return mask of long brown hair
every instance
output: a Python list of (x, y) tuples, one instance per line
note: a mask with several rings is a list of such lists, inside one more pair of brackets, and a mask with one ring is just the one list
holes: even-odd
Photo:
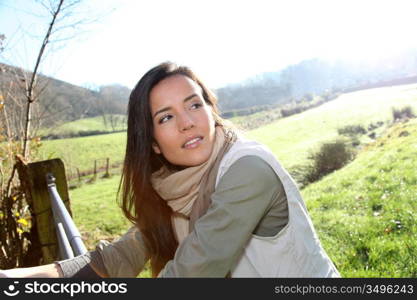
[(153, 124), (151, 114), (149, 96), (152, 89), (156, 84), (168, 77), (179, 74), (189, 77), (201, 87), (204, 100), (212, 109), (216, 126), (224, 126), (224, 121), (219, 116), (217, 106), (217, 100), (214, 95), (188, 67), (180, 66), (170, 62), (165, 62), (149, 70), (139, 81), (131, 93), (128, 106), (128, 117), (127, 140), (122, 176), (119, 187), (119, 195), (121, 191), (121, 207), (125, 216), (138, 227), (142, 234), (146, 249), (150, 255), (152, 274), (155, 278), (169, 260), (173, 259), (178, 243), (175, 238), (171, 220), (172, 209), (167, 204), (156, 192), (151, 185), (151, 174), (160, 168), (164, 164), (169, 164), (161, 155), (157, 155), (152, 149), (153, 135)]

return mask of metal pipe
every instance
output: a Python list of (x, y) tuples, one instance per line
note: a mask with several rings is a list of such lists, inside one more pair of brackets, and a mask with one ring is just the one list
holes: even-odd
[(67, 210), (56, 188), (54, 176), (50, 172), (46, 176), (48, 187), (48, 191), (50, 195), (52, 207), (53, 212), (56, 224), (62, 222), (63, 227), (74, 252), (74, 255), (78, 256), (87, 252), (87, 250), (82, 241), (81, 236), (79, 232)]
[(64, 228), (61, 222), (55, 224), (57, 224), (57, 231), (59, 246), (60, 251), (61, 259), (66, 259), (73, 258), (74, 254), (68, 239), (65, 232)]

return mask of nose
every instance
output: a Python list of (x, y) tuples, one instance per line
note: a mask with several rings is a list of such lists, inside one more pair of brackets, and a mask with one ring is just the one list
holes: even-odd
[(178, 127), (181, 132), (188, 130), (194, 127), (195, 125), (193, 120), (191, 116), (185, 112), (185, 113), (182, 114), (178, 116), (177, 121), (178, 119)]

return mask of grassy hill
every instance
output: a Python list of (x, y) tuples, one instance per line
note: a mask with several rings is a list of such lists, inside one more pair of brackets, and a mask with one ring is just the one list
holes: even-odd
[[(384, 125), (376, 130), (376, 135), (381, 134), (392, 119), (391, 109), (394, 107), (401, 107), (409, 105), (417, 112), (417, 85), (408, 85), (373, 89), (344, 94), (332, 101), (324, 104), (316, 108), (277, 121), (249, 132), (246, 134), (250, 138), (256, 140), (269, 146), (284, 166), (289, 169), (295, 165), (302, 164), (306, 161), (309, 151), (317, 148), (320, 143), (334, 139), (338, 134), (337, 129), (347, 125), (353, 125), (360, 124), (367, 128), (369, 124), (383, 121)], [(371, 142), (372, 140), (364, 136), (362, 143)]]
[(344, 276), (349, 277), (417, 277), (417, 201), (417, 118), (405, 124), (399, 123), (390, 128), (386, 134), (374, 143), (364, 148), (355, 160), (344, 168), (325, 177), (321, 181), (310, 185), (302, 191), (314, 224), (325, 248)]
[[(109, 115), (93, 117), (89, 118), (85, 118), (74, 121), (64, 123), (58, 126), (50, 128), (45, 128), (39, 131), (38, 135), (42, 136), (46, 136), (51, 135), (59, 137), (71, 137), (91, 135), (95, 134), (104, 133), (113, 133), (111, 132), (126, 130), (126, 115), (118, 115)], [(112, 121), (112, 125), (110, 121)]]

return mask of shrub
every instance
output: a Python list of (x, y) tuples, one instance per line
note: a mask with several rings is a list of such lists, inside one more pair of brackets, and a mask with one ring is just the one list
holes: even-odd
[(393, 118), (394, 121), (399, 120), (405, 118), (412, 118), (416, 117), (411, 106), (407, 106), (400, 109), (398, 108), (392, 108), (392, 112)]
[(354, 156), (354, 153), (346, 142), (340, 139), (332, 142), (323, 143), (318, 151), (310, 154), (308, 158), (312, 160), (312, 167), (309, 173), (307, 178), (309, 182), (313, 182), (318, 180), (322, 177), (345, 166), (348, 162), (352, 160)]
[(320, 147), (318, 151), (310, 154), (308, 158), (312, 161), (312, 166), (307, 178), (308, 182), (313, 182), (330, 173), (341, 168), (354, 158), (354, 154), (348, 144), (343, 140), (340, 139), (332, 142), (323, 143)]
[(350, 136), (361, 135), (366, 133), (367, 132), (363, 125), (348, 125), (338, 129), (338, 133), (341, 135)]
[(311, 153), (308, 157), (310, 163), (306, 165), (299, 165), (292, 167), (289, 171), (301, 188), (320, 179), (324, 176), (343, 167), (354, 158), (354, 153), (346, 140), (339, 139), (335, 141), (324, 143), (320, 146), (319, 150)]
[(371, 131), (382, 126), (384, 123), (383, 121), (379, 121), (375, 123), (373, 123), (373, 122), (368, 125), (367, 130), (370, 131)]
[(303, 108), (299, 106), (296, 106), (292, 108), (285, 108), (281, 109), (281, 113), (283, 117), (286, 117), (303, 112), (304, 110)]
[(107, 131), (95, 130), (90, 130), (86, 131), (82, 131), (74, 132), (76, 131), (53, 134), (48, 134), (47, 136), (43, 136), (41, 140), (47, 140), (64, 139), (81, 137), (99, 135), (116, 133), (126, 131), (124, 130)]
[(221, 115), (222, 118), (231, 118), (241, 116), (246, 116), (254, 114), (260, 112), (265, 111), (269, 111), (277, 107), (275, 106), (277, 105), (257, 105), (259, 106), (254, 106), (245, 108), (232, 110), (224, 112)]
[(288, 171), (291, 175), (298, 185), (300, 189), (306, 186), (310, 183), (308, 179), (311, 172), (312, 168), (311, 164), (307, 164), (305, 165), (296, 165), (290, 168)]

